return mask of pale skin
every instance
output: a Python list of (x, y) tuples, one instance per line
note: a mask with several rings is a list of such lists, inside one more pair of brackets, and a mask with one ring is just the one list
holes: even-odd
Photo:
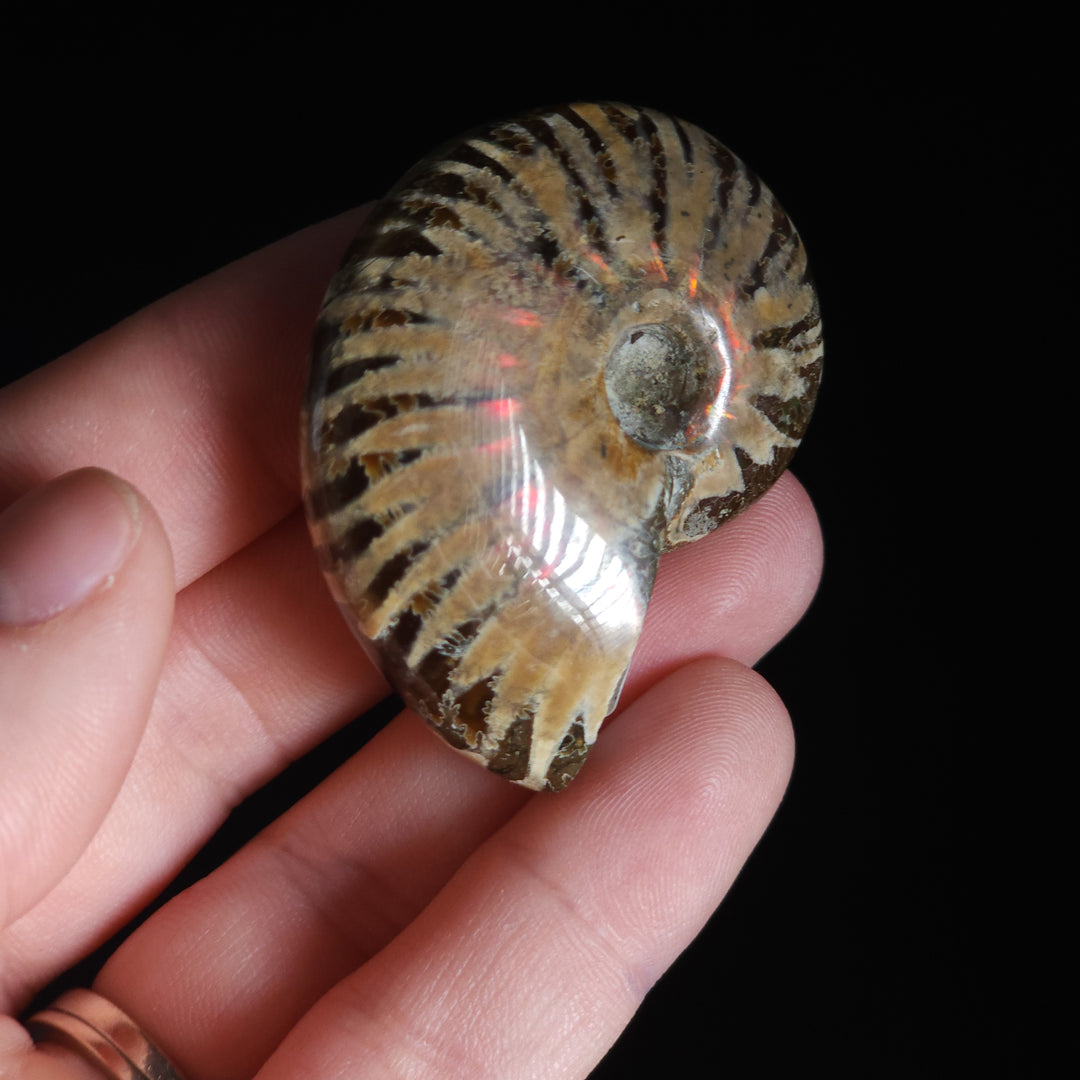
[[(787, 475), (758, 503), (710, 538), (666, 556), (619, 712), (608, 721), (585, 769), (565, 793), (536, 795), (506, 783), (448, 749), (408, 710), (233, 858), (152, 916), (108, 960), (93, 988), (133, 1016), (191, 1080), (385, 1078), (585, 1078), (615, 1040), (649, 989), (714, 912), (780, 803), (793, 761), (793, 737), (783, 703), (750, 666), (783, 637), (809, 604), (820, 574), (821, 540), (809, 498)], [(357, 222), (351, 215), (299, 233), (178, 292), (0, 393), (0, 1070), (3, 1080), (99, 1080), (93, 1069), (59, 1046), (34, 1046), (16, 1019), (36, 991), (94, 948), (145, 906), (218, 828), (235, 804), (387, 692), (339, 616), (319, 575), (299, 504), (297, 416), (310, 331), (323, 290)]]

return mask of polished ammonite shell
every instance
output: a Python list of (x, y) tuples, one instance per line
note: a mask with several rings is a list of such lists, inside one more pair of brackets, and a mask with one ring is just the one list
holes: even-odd
[(786, 467), (806, 427), (819, 381), (822, 350), (818, 305), (799, 236), (767, 187), (727, 148), (693, 125), (656, 112), (615, 104), (573, 104), (491, 125), (448, 145), (410, 171), (367, 220), (328, 291), (317, 329), (302, 439), (306, 508), (324, 571), (349, 622), (401, 694), (451, 745), (529, 788), (560, 790), (577, 774), (605, 716), (613, 709), (640, 631), (660, 552), (706, 534), (762, 493)]

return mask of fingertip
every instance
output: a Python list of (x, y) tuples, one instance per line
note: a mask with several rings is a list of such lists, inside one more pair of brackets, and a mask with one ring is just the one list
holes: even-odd
[(763, 521), (772, 522), (780, 539), (779, 558), (788, 568), (788, 577), (794, 591), (799, 593), (803, 611), (816, 591), (822, 573), (824, 557), (824, 542), (820, 521), (811, 495), (794, 474), (786, 472), (774, 486), (772, 499), (766, 499), (759, 512)]
[(752, 666), (787, 634), (805, 613), (816, 591), (822, 571), (822, 538), (816, 514), (807, 492), (792, 475), (786, 473), (757, 503), (707, 537), (663, 556), (644, 629), (623, 694), (628, 701), (666, 674), (701, 656), (728, 656)]
[(0, 514), (0, 626), (32, 626), (47, 621), (72, 608), (111, 582), (139, 538), (142, 515), (137, 492), (119, 478), (96, 467), (73, 471), (28, 492)]
[(635, 771), (648, 771), (655, 798), (665, 786), (676, 803), (684, 802), (686, 788), (696, 776), (707, 789), (718, 775), (727, 778), (717, 788), (725, 800), (733, 797), (760, 802), (764, 822), (771, 817), (789, 781), (794, 763), (794, 735), (789, 713), (773, 687), (753, 669), (734, 659), (704, 655), (667, 674), (627, 708), (617, 721), (618, 733), (602, 731), (589, 763), (594, 772), (613, 770), (605, 783), (613, 789), (623, 784), (631, 791), (642, 783)]

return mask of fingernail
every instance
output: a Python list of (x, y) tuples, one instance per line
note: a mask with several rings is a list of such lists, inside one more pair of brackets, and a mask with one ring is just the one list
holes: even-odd
[(29, 492), (0, 514), (0, 625), (27, 626), (44, 622), (69, 609), (109, 583), (133, 547), (140, 530), (138, 500), (133, 490), (114, 476), (99, 469), (83, 469), (61, 477)]

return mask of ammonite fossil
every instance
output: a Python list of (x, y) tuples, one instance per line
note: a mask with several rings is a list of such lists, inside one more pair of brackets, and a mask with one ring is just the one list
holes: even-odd
[(660, 552), (707, 534), (763, 492), (786, 467), (806, 427), (819, 380), (822, 351), (819, 311), (800, 237), (768, 188), (724, 146), (697, 127), (651, 110), (615, 104), (574, 104), (491, 125), (450, 144), (409, 172), (369, 217), (329, 288), (317, 329), (303, 435), (306, 508), (324, 570), (345, 616), (404, 698), (450, 743), (501, 775), (534, 789), (562, 790), (579, 770), (604, 718), (613, 709), (639, 635)]

